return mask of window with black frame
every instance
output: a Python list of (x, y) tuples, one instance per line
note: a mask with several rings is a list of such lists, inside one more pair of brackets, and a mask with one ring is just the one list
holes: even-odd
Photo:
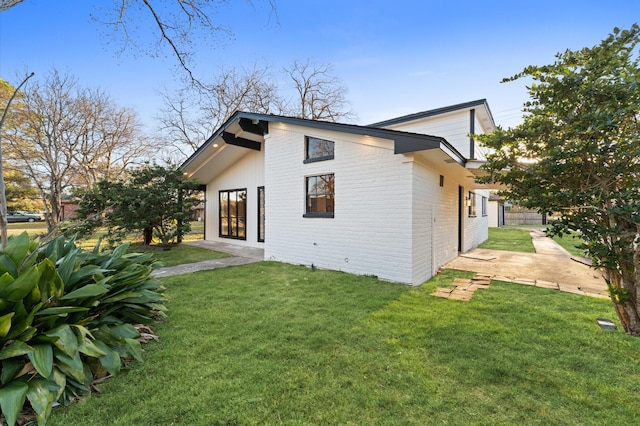
[(304, 217), (319, 217), (334, 218), (335, 186), (335, 181), (334, 174), (323, 174), (325, 175), (310, 176), (305, 178), (306, 188), (306, 207)]
[(305, 141), (305, 156), (304, 163), (308, 163), (312, 162), (330, 160), (334, 158), (334, 154), (335, 142), (319, 138), (306, 136)]
[(246, 207), (247, 193), (246, 189), (237, 189), (235, 190), (223, 190), (219, 192), (219, 203), (220, 207), (219, 222), (219, 236), (225, 238), (242, 239), (246, 239)]

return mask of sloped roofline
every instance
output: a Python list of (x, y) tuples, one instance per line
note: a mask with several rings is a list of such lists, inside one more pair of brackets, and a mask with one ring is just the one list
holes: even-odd
[(181, 165), (179, 169), (185, 169), (204, 151), (218, 139), (223, 136), (226, 131), (232, 124), (241, 119), (247, 119), (256, 122), (276, 122), (318, 129), (389, 139), (394, 141), (394, 153), (399, 154), (439, 148), (446, 152), (456, 162), (464, 166), (467, 159), (442, 137), (387, 129), (371, 126), (365, 126), (314, 120), (269, 114), (253, 113), (241, 111), (237, 111), (217, 130)]
[(407, 115), (386, 120), (367, 125), (371, 127), (383, 127), (391, 125), (403, 123), (420, 119), (462, 110), (469, 109), (480, 106), (484, 106), (485, 107), (492, 122), (495, 122), (487, 101), (486, 98), (439, 108), (420, 112)]

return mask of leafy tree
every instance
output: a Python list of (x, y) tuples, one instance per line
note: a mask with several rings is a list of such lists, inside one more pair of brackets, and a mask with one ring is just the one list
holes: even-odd
[(145, 244), (151, 244), (153, 237), (157, 237), (163, 245), (168, 245), (173, 241), (181, 242), (181, 237), (190, 230), (190, 220), (193, 215), (193, 208), (201, 202), (200, 196), (201, 185), (194, 181), (185, 180), (180, 170), (171, 166), (162, 166), (154, 164), (133, 170), (128, 178), (114, 181), (102, 180), (94, 187), (80, 194), (81, 201), (75, 215), (84, 228), (85, 232), (93, 232), (97, 227), (104, 226), (109, 228), (108, 237), (113, 241), (119, 241), (127, 234), (133, 232), (141, 232)]
[(614, 29), (611, 34), (597, 46), (557, 54), (555, 63), (544, 66), (530, 66), (505, 82), (527, 77), (533, 79), (528, 89), (531, 100), (525, 104), (524, 122), (511, 130), (498, 128), (494, 133), (479, 137), (487, 146), (495, 150), (485, 166), (488, 174), (484, 180), (507, 184), (505, 195), (527, 207), (535, 208), (544, 213), (558, 215), (549, 232), (560, 235), (574, 231), (580, 231), (584, 240), (583, 248), (588, 251), (595, 267), (601, 268), (621, 323), (628, 334), (640, 336), (640, 173), (640, 60), (637, 47), (640, 40), (640, 27), (636, 23), (628, 30)]
[(37, 188), (32, 183), (31, 179), (18, 169), (12, 168), (5, 168), (3, 172), (6, 185), (7, 210), (41, 210), (43, 205), (39, 201), (39, 194)]

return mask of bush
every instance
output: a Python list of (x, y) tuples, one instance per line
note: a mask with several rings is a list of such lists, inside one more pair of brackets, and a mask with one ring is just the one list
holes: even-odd
[(39, 424), (45, 424), (54, 403), (67, 404), (80, 396), (89, 392), (91, 383), (97, 379), (116, 374), (131, 360), (142, 360), (139, 333), (134, 325), (151, 323), (164, 317), (166, 308), (162, 285), (149, 274), (156, 266), (151, 254), (127, 253), (129, 245), (124, 244), (109, 252), (100, 252), (100, 243), (90, 252), (76, 246), (75, 240), (59, 237), (40, 247), (25, 234), (9, 239), (6, 247), (0, 254), (0, 407), (8, 425), (14, 425), (20, 412), (30, 407)]

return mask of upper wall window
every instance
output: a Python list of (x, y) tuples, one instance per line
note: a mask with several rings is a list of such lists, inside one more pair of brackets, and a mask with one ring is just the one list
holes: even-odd
[(323, 217), (334, 218), (334, 208), (335, 186), (334, 174), (321, 175), (306, 177), (306, 207), (304, 217)]
[(330, 160), (334, 158), (334, 147), (335, 143), (332, 141), (308, 136), (305, 139), (305, 156), (304, 163), (319, 161)]

